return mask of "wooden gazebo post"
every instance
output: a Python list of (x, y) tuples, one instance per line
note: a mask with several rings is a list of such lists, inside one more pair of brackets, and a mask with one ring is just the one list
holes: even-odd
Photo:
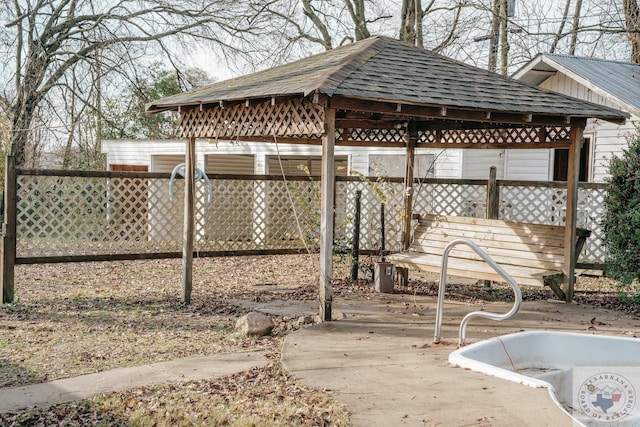
[(320, 317), (322, 321), (330, 321), (332, 317), (332, 279), (333, 273), (332, 269), (333, 253), (334, 204), (335, 192), (334, 185), (335, 179), (334, 156), (336, 125), (336, 110), (332, 108), (324, 108), (324, 133), (322, 137), (321, 205), (320, 253), (320, 277), (319, 283)]
[(4, 205), (4, 219), (2, 241), (0, 268), (0, 275), (2, 282), (2, 304), (10, 303), (14, 302), (15, 267), (16, 249), (17, 240), (16, 235), (17, 213), (17, 178), (15, 162), (15, 157), (12, 155), (7, 155), (5, 161)]
[(576, 249), (575, 243), (576, 239), (579, 170), (580, 164), (580, 153), (583, 140), (583, 132), (586, 125), (586, 119), (573, 119), (571, 123), (570, 142), (567, 177), (567, 194), (565, 218), (564, 259), (565, 264), (563, 269), (565, 274), (564, 285), (565, 302), (571, 302), (573, 298), (575, 279)]
[(185, 166), (184, 207), (183, 256), (182, 281), (182, 299), (185, 304), (190, 304), (191, 300), (192, 284), (192, 273), (194, 240), (194, 204), (195, 182), (195, 143), (196, 139), (193, 137), (189, 137), (186, 144), (185, 159)]
[(406, 148), (405, 171), (404, 206), (403, 242), (403, 249), (407, 250), (411, 244), (412, 218), (413, 192), (414, 171), (415, 161), (415, 152), (417, 137), (417, 133), (415, 130), (415, 124), (411, 122), (407, 131), (406, 140), (407, 145)]

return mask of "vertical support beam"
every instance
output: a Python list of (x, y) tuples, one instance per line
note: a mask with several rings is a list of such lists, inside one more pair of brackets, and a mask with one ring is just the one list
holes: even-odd
[(320, 307), (320, 321), (330, 321), (332, 317), (332, 299), (333, 295), (332, 286), (333, 239), (334, 217), (335, 182), (334, 152), (335, 144), (335, 108), (325, 108), (324, 118), (324, 134), (322, 140), (321, 216), (320, 239), (320, 287), (319, 291)]
[(404, 209), (403, 232), (403, 250), (407, 250), (411, 244), (412, 222), (413, 190), (415, 155), (415, 150), (417, 138), (417, 133), (415, 130), (415, 124), (411, 122), (408, 129), (406, 139), (407, 145), (406, 150), (404, 187)]
[(497, 184), (497, 169), (495, 166), (491, 166), (489, 179), (487, 183), (486, 214), (486, 219), (499, 219), (499, 190)]
[(4, 212), (2, 247), (2, 262), (1, 266), (2, 270), (2, 303), (14, 303), (14, 275), (16, 252), (16, 233), (17, 211), (17, 178), (15, 164), (15, 157), (11, 155), (6, 157), (5, 166)]
[(565, 276), (563, 289), (566, 302), (571, 302), (573, 298), (575, 280), (576, 248), (576, 231), (578, 195), (578, 187), (580, 160), (580, 153), (583, 140), (583, 132), (586, 125), (586, 120), (582, 119), (574, 119), (571, 123), (570, 143), (568, 163), (567, 182), (566, 218), (565, 227), (564, 250), (564, 265), (563, 272)]
[(195, 183), (195, 143), (196, 139), (190, 136), (187, 140), (185, 155), (185, 180), (184, 205), (183, 253), (182, 284), (182, 299), (185, 304), (190, 304), (191, 300), (192, 284), (193, 251), (194, 245), (194, 205)]
[[(489, 178), (487, 182), (486, 195), (486, 202), (485, 215), (487, 219), (499, 219), (499, 190), (497, 184), (497, 168), (491, 165), (490, 170)], [(492, 280), (484, 280), (484, 284), (485, 288), (491, 288)]]

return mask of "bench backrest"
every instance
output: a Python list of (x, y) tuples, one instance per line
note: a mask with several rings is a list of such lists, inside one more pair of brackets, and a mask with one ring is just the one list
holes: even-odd
[[(451, 217), (428, 215), (422, 215), (415, 230), (414, 239), (411, 249), (422, 253), (437, 255), (442, 255), (444, 248), (451, 240), (461, 237), (471, 239), (483, 249), (497, 262), (502, 265), (513, 265), (552, 270), (561, 270), (564, 262), (564, 227), (560, 226), (518, 223), (505, 221), (463, 217)], [(450, 257), (455, 257), (467, 259), (480, 259), (468, 246), (458, 246), (450, 253)]]

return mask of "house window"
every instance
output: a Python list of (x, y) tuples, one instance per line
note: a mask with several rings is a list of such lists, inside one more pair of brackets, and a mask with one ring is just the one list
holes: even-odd
[[(394, 177), (405, 177), (405, 154), (395, 155), (369, 155), (369, 156), (369, 176)], [(435, 176), (434, 154), (420, 154), (415, 156), (414, 178), (428, 178)]]
[[(567, 181), (568, 164), (569, 154), (569, 149), (554, 149), (554, 162), (553, 181)], [(580, 158), (579, 181), (582, 182), (587, 182), (589, 179), (590, 143), (590, 139), (585, 137), (580, 153)]]

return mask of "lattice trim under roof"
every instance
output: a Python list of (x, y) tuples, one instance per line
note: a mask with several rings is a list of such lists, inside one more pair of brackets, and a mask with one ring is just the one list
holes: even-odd
[[(287, 138), (286, 142), (320, 143), (324, 127), (324, 109), (307, 98), (291, 98), (279, 103), (267, 101), (248, 103), (237, 103), (232, 105), (207, 108), (191, 108), (182, 111), (180, 127), (182, 137), (201, 137), (229, 139), (250, 138), (269, 140), (274, 137)], [(421, 146), (476, 147), (494, 144), (506, 147), (561, 146), (568, 142), (570, 135), (570, 126), (530, 126), (510, 127), (504, 126), (495, 128), (424, 130), (418, 132), (417, 145)], [(338, 145), (361, 144), (385, 146), (402, 146), (406, 144), (407, 130), (407, 118), (400, 115), (399, 126), (390, 126), (387, 115), (377, 128), (377, 120), (352, 121), (357, 126), (361, 124), (370, 127), (339, 127), (336, 131), (336, 141)], [(457, 126), (464, 126), (458, 122)]]
[(418, 144), (436, 144), (439, 142), (445, 145), (488, 145), (510, 146), (525, 145), (529, 146), (536, 145), (546, 145), (556, 143), (569, 143), (571, 127), (522, 127), (520, 128), (488, 129), (456, 130), (432, 131), (420, 132), (418, 140)]
[(305, 98), (293, 98), (286, 102), (273, 104), (269, 101), (264, 101), (257, 103), (232, 105), (227, 107), (193, 108), (181, 111), (181, 137), (229, 138), (246, 137), (263, 137), (322, 138), (324, 122), (324, 110), (320, 105), (311, 102)]

